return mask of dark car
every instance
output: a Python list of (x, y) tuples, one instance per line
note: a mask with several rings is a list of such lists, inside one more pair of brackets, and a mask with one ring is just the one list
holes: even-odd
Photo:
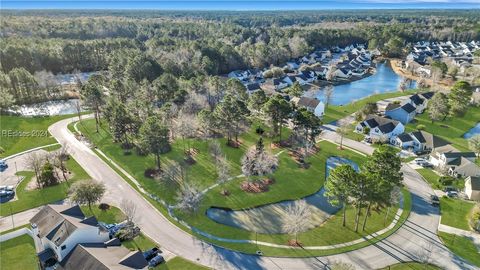
[(430, 197), (431, 205), (436, 206), (438, 206), (440, 203), (439, 198), (435, 195), (431, 195)]
[(157, 254), (157, 255), (150, 260), (149, 261), (148, 263), (150, 267), (154, 267), (164, 262), (165, 260), (162, 255)]
[(8, 167), (7, 163), (3, 160), (0, 160), (0, 172), (2, 172), (8, 168)]
[(456, 188), (452, 186), (447, 186), (444, 188), (444, 192), (447, 192), (445, 193), (452, 191), (456, 191)]
[(432, 163), (426, 162), (425, 162), (420, 165), (424, 168), (433, 168), (434, 167)]
[(144, 258), (148, 261), (155, 257), (159, 252), (160, 254), (160, 249), (159, 251), (158, 247), (154, 247), (144, 252), (143, 253)]

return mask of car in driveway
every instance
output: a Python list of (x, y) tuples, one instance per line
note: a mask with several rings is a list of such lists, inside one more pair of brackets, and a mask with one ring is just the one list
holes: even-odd
[(158, 247), (154, 247), (150, 249), (143, 252), (143, 255), (146, 260), (149, 261), (155, 257), (161, 252)]
[(450, 191), (448, 191), (447, 190), (446, 195), (451, 198), (455, 198), (458, 197), (458, 192), (454, 190)]
[(426, 162), (420, 164), (418, 164), (424, 168), (432, 168), (435, 166), (431, 163), (426, 161)]
[(439, 206), (440, 202), (439, 198), (437, 197), (439, 196), (434, 195), (430, 195), (430, 201), (431, 205), (435, 206)]
[(427, 160), (423, 158), (415, 158), (414, 160), (415, 164), (420, 165), (425, 164), (423, 163), (427, 163)]
[(165, 260), (162, 255), (158, 254), (150, 260), (148, 261), (149, 267), (154, 267), (164, 262), (165, 262)]

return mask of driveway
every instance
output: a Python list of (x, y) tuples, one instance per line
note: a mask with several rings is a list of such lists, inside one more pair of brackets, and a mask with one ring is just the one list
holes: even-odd
[[(445, 248), (436, 235), (437, 228), (439, 221), (439, 210), (429, 204), (428, 199), (433, 190), (422, 179), (416, 171), (407, 166), (402, 167), (405, 178), (404, 183), (412, 194), (413, 205), (411, 214), (405, 224), (391, 236), (373, 245), (353, 251), (341, 254), (323, 257), (301, 258), (290, 258), (260, 257), (232, 251), (212, 245), (197, 239), (171, 223), (90, 149), (78, 140), (68, 131), (67, 126), (71, 119), (66, 119), (52, 125), (49, 130), (54, 137), (62, 144), (68, 144), (72, 156), (93, 178), (103, 181), (108, 189), (104, 198), (105, 202), (118, 206), (123, 198), (127, 198), (137, 204), (137, 209), (141, 209), (142, 217), (137, 223), (143, 232), (161, 245), (163, 249), (190, 260), (215, 269), (320, 269), (333, 262), (340, 261), (353, 263), (359, 269), (376, 269), (397, 263), (428, 258), (430, 262), (448, 269), (477, 269), (468, 265)], [(372, 153), (373, 149), (367, 145), (350, 140), (344, 139), (344, 144), (349, 147), (367, 153)], [(339, 139), (333, 134), (327, 132), (322, 135), (334, 141)]]

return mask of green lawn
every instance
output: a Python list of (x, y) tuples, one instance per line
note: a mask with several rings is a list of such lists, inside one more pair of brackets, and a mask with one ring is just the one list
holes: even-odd
[[(432, 169), (424, 168), (420, 168), (422, 169), (417, 169), (417, 173), (418, 171), (426, 181), (431, 185), (433, 189), (436, 189), (443, 190), (446, 186), (439, 181), (441, 177), (441, 176), (436, 173)], [(460, 190), (464, 188), (464, 179), (455, 179), (451, 185)]]
[(36, 252), (33, 240), (30, 236), (26, 235), (20, 236), (1, 243), (0, 246), (0, 265), (2, 270), (26, 270), (39, 269), (38, 261), (37, 259)]
[(382, 270), (435, 270), (439, 269), (437, 270), (443, 269), (434, 265), (429, 264), (425, 264), (414, 262), (409, 262), (407, 263), (401, 263), (392, 265), (385, 268), (382, 268)]
[[(255, 234), (248, 231), (216, 223), (208, 218), (204, 213), (208, 207), (213, 206), (228, 207), (234, 209), (241, 209), (285, 200), (302, 198), (315, 192), (321, 188), (325, 179), (325, 160), (330, 156), (342, 156), (353, 160), (360, 164), (364, 161), (365, 157), (349, 150), (338, 151), (335, 144), (324, 141), (319, 143), (320, 151), (308, 160), (311, 165), (309, 169), (300, 169), (287, 152), (281, 153), (279, 157), (279, 168), (273, 175), (276, 181), (270, 188), (269, 192), (258, 194), (253, 194), (242, 192), (238, 185), (245, 179), (236, 179), (224, 185), (231, 192), (231, 196), (225, 197), (220, 194), (220, 186), (207, 193), (197, 214), (192, 216), (176, 213), (181, 218), (196, 227), (220, 237), (224, 237), (236, 239), (255, 239)], [(94, 120), (86, 120), (77, 126), (84, 135), (90, 138), (93, 143), (138, 180), (146, 190), (159, 196), (170, 203), (175, 203), (176, 189), (145, 177), (143, 173), (145, 169), (154, 166), (153, 156), (138, 156), (134, 151), (130, 154), (126, 155), (119, 145), (113, 143), (106, 125), (102, 125), (99, 133), (94, 133)], [(347, 227), (339, 233), (341, 226), (340, 213), (333, 217), (322, 226), (299, 235), (299, 240), (305, 245), (326, 245), (350, 241), (384, 228), (385, 211), (373, 212), (367, 224), (366, 231), (355, 233), (353, 229), (354, 208), (347, 208)], [(193, 181), (202, 189), (215, 183), (216, 173), (212, 160), (208, 152), (208, 144), (204, 141), (191, 141), (192, 146), (198, 149), (199, 153), (195, 156), (196, 164), (188, 166), (189, 181)], [(249, 131), (241, 135), (242, 146), (238, 149), (227, 147), (224, 139), (219, 139), (232, 169), (232, 175), (240, 175), (240, 160), (247, 148), (255, 144), (259, 137), (254, 131), (256, 127), (260, 125), (268, 132), (268, 127), (255, 122)], [(172, 151), (162, 156), (162, 161), (164, 165), (172, 160), (181, 162), (184, 158), (182, 140), (176, 140), (172, 146)], [(266, 234), (258, 234), (258, 240), (286, 245), (291, 236), (283, 234), (270, 235)], [(220, 245), (251, 253), (256, 251), (255, 245), (249, 244), (227, 244), (220, 241)], [(274, 249), (273, 254), (300, 256), (309, 256), (304, 251), (297, 255), (297, 250), (291, 251), (283, 249), (279, 250)], [(393, 209), (386, 222), (387, 226), (391, 222), (397, 209)], [(264, 141), (267, 149), (273, 139), (266, 137)], [(159, 204), (152, 201), (161, 211), (166, 213)], [(276, 154), (283, 149), (272, 149)], [(314, 251), (320, 255), (324, 251)], [(404, 220), (409, 212), (405, 211)]]
[(441, 222), (442, 224), (461, 229), (466, 230), (470, 230), (470, 226), (468, 224), (468, 216), (471, 211), (475, 205), (473, 202), (465, 201), (457, 199), (453, 199), (445, 197), (440, 198)]
[(458, 236), (456, 235), (443, 232), (438, 232), (439, 237), (443, 242), (452, 252), (480, 268), (480, 256), (479, 249), (475, 246), (471, 240), (466, 237), (462, 236)]
[(167, 262), (156, 267), (153, 269), (164, 270), (204, 270), (211, 269), (189, 261), (180, 257), (175, 257)]
[(5, 203), (0, 208), (0, 215), (4, 216), (20, 212), (46, 204), (64, 199), (67, 195), (69, 186), (76, 181), (86, 179), (90, 179), (88, 175), (78, 163), (71, 157), (66, 163), (67, 169), (75, 175), (67, 182), (63, 182), (57, 185), (41, 189), (30, 190), (26, 190), (27, 185), (32, 179), (34, 173), (29, 171), (19, 172), (19, 175), (25, 176), (25, 179), (17, 186), (16, 192), (18, 200)]
[[(68, 115), (45, 117), (28, 117), (12, 116), (0, 115), (0, 145), (5, 151), (4, 153), (0, 153), (0, 158), (4, 157), (36, 147), (56, 143), (57, 141), (49, 134), (47, 130), (50, 125), (60, 120), (74, 116), (72, 115)], [(39, 136), (25, 136), (21, 137), (17, 136), (9, 136), (5, 132), (9, 131), (18, 132), (33, 132), (38, 133)]]
[(125, 217), (123, 213), (119, 208), (112, 206), (107, 210), (102, 210), (98, 208), (98, 205), (94, 205), (96, 206), (92, 206), (92, 211), (87, 207), (89, 206), (81, 206), (81, 208), (85, 216), (89, 217), (90, 216), (95, 216), (98, 221), (103, 222), (108, 224), (117, 223), (121, 222), (125, 220)]
[(380, 100), (402, 96), (409, 95), (416, 93), (418, 89), (413, 89), (408, 91), (402, 92), (399, 91), (395, 92), (391, 92), (374, 95), (365, 98), (349, 104), (341, 106), (329, 105), (326, 110), (325, 115), (323, 118), (323, 123), (329, 123), (338, 120), (354, 113), (364, 107), (367, 103), (380, 101)]
[(416, 126), (420, 124), (425, 125), (425, 131), (436, 135), (443, 138), (452, 143), (454, 147), (461, 151), (469, 151), (468, 145), (468, 141), (462, 137), (463, 135), (480, 121), (480, 107), (469, 107), (469, 109), (463, 117), (449, 117), (444, 121), (440, 121), (432, 123), (429, 116), (427, 112), (417, 115), (415, 123), (411, 123), (406, 126), (406, 132), (408, 132), (416, 130)]

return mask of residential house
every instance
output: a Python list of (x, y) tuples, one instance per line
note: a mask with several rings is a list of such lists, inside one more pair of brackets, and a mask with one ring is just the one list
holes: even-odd
[(342, 79), (347, 79), (351, 77), (352, 75), (351, 69), (344, 68), (340, 68), (334, 71), (334, 77)]
[(247, 79), (248, 77), (243, 71), (239, 70), (234, 70), (236, 71), (232, 71), (228, 73), (228, 77), (231, 78), (236, 78), (240, 80)]
[(474, 177), (470, 176), (465, 179), (465, 193), (470, 200), (479, 201), (480, 201), (480, 177)]
[(447, 163), (448, 169), (448, 173), (453, 176), (455, 177), (459, 177), (480, 176), (480, 167), (476, 164), (475, 163), (475, 158), (469, 158), (467, 155), (468, 151), (467, 153), (463, 153), (463, 155), (448, 162)]
[(416, 152), (424, 152), (422, 151), (430, 152), (435, 149), (447, 146), (450, 146), (450, 142), (447, 141), (439, 137), (427, 132), (423, 131), (414, 131), (409, 134), (412, 139), (412, 149)]
[(248, 93), (251, 93), (262, 90), (259, 83), (250, 83), (245, 85), (246, 88)]
[(104, 270), (115, 269), (122, 270), (147, 269), (148, 263), (140, 250), (131, 251), (121, 245), (119, 240), (115, 238), (104, 243), (81, 243), (75, 246), (75, 247), (60, 263), (55, 266), (55, 269), (62, 270), (88, 270), (92, 269), (99, 270)]
[(423, 98), (418, 94), (413, 94), (415, 95), (410, 96), (409, 101), (410, 99), (410, 104), (414, 106), (417, 114), (422, 113), (426, 108), (427, 104), (427, 100)]
[(298, 62), (296, 61), (288, 61), (286, 64), (287, 68), (291, 70), (297, 70), (300, 66)]
[(315, 98), (311, 98), (302, 96), (298, 101), (297, 104), (298, 107), (302, 107), (307, 109), (308, 111), (312, 112), (318, 117), (323, 117), (325, 108), (325, 104), (321, 101)]
[(412, 105), (410, 103), (406, 103), (402, 105), (401, 104), (393, 103), (389, 103), (386, 108), (385, 113), (385, 115), (395, 120), (399, 121), (403, 124), (406, 124), (410, 122), (415, 118), (416, 112), (416, 108)]
[(46, 257), (45, 254), (50, 254), (58, 261), (62, 261), (71, 250), (79, 243), (103, 243), (109, 240), (109, 232), (97, 222), (95, 217), (86, 218), (78, 205), (74, 206), (58, 205), (45, 205), (30, 221), (35, 242), (37, 245), (37, 250)]
[(403, 149), (414, 149), (414, 140), (411, 135), (407, 133), (403, 133), (403, 134), (398, 135), (396, 139), (394, 144), (399, 147)]
[(293, 84), (291, 80), (286, 76), (282, 77), (273, 79), (273, 83), (275, 90), (279, 91), (280, 90), (285, 88), (292, 84)]
[(367, 127), (369, 130), (368, 132), (371, 139), (386, 140), (390, 143), (394, 144), (396, 139), (400, 134), (404, 133), (405, 127), (401, 122), (387, 118), (375, 115), (368, 115), (365, 120), (361, 122), (355, 127), (355, 131), (358, 132), (365, 133)]

